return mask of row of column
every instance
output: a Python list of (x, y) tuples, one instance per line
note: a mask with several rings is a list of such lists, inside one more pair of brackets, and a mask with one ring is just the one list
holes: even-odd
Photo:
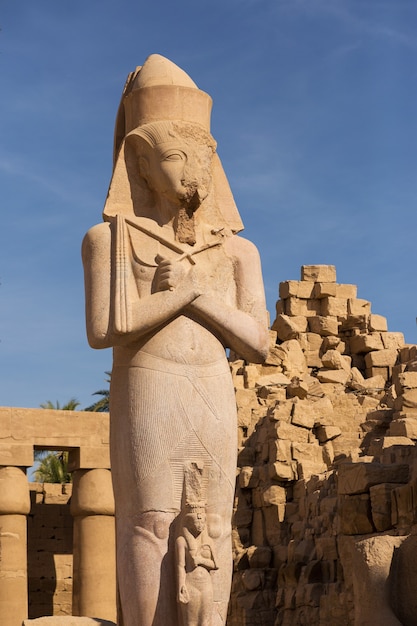
[[(71, 512), (74, 518), (73, 555), (73, 615), (95, 617), (116, 622), (116, 582), (114, 502), (110, 471), (106, 469), (93, 469), (91, 470), (76, 470), (73, 474), (73, 492), (71, 500)], [(20, 626), (28, 616), (27, 565), (27, 516), (30, 511), (29, 486), (25, 472), (17, 467), (2, 467), (0, 471), (0, 626)]]

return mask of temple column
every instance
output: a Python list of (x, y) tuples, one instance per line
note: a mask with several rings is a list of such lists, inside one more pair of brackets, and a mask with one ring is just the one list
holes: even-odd
[(0, 466), (0, 625), (5, 626), (21, 626), (24, 619), (28, 617), (27, 564), (27, 516), (30, 511), (30, 502), (29, 487), (25, 471), (18, 467), (6, 466)]
[(73, 615), (92, 617), (116, 621), (116, 576), (114, 502), (110, 471), (106, 469), (93, 469), (91, 470), (76, 470), (73, 474), (73, 493), (71, 501), (71, 512), (74, 518), (73, 563)]

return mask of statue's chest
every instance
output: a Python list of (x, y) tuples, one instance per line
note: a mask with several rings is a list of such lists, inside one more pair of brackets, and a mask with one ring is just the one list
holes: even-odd
[(195, 272), (206, 291), (217, 292), (228, 301), (235, 301), (235, 277), (233, 260), (227, 254), (223, 245), (217, 245), (203, 249), (184, 246), (183, 250), (178, 247), (178, 251), (172, 249), (170, 242), (165, 243), (139, 231), (129, 232), (131, 267), (139, 296), (143, 297), (155, 291), (155, 276), (158, 266), (159, 257), (168, 258), (174, 263), (184, 264), (186, 270)]

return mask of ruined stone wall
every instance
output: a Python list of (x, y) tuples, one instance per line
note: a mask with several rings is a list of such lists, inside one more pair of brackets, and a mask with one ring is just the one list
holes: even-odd
[[(272, 327), (270, 356), (263, 366), (232, 361), (238, 408), (240, 447), (234, 530), (235, 571), (228, 625), (301, 626), (359, 626), (365, 623), (414, 625), (416, 591), (399, 586), (410, 544), (393, 562), (393, 552), (400, 554), (402, 541), (411, 534), (417, 510), (417, 472), (415, 441), (417, 437), (417, 346), (406, 346), (401, 333), (388, 332), (385, 318), (372, 314), (370, 302), (357, 298), (355, 286), (337, 284), (334, 266), (304, 266), (301, 280), (281, 283), (276, 319)], [(387, 581), (390, 570), (397, 573)]]
[(73, 485), (47, 484), (30, 483), (31, 509), (28, 518), (28, 577), (29, 599), (29, 617), (34, 618), (50, 615), (63, 616), (72, 614), (73, 519), (68, 508)]

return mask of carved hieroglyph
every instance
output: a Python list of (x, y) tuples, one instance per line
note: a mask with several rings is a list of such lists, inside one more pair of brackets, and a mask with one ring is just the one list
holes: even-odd
[(264, 360), (268, 347), (265, 304), (259, 258), (254, 245), (235, 234), (243, 228), (209, 130), (211, 99), (179, 68), (160, 55), (153, 55), (127, 79), (116, 122), (114, 170), (104, 211), (104, 222), (90, 229), (83, 243), (88, 338), (92, 348), (114, 347), (110, 399), (111, 429), (110, 441), (112, 472), (116, 506), (118, 582), (121, 611), (119, 622), (126, 626), (225, 625), (231, 578), (231, 516), (235, 481), (236, 419), (235, 398), (225, 351), (227, 347), (253, 363)]

